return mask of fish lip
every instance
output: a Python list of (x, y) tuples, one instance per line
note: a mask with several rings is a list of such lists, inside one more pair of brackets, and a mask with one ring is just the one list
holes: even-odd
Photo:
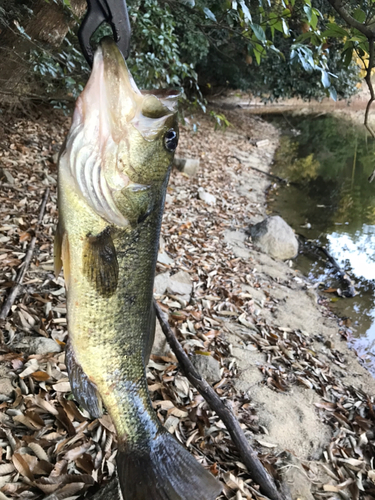
[[(94, 66), (93, 75), (98, 75), (103, 80), (99, 84), (105, 99), (113, 138), (117, 142), (116, 136), (120, 140), (122, 136), (126, 135), (129, 125), (135, 127), (141, 134), (145, 140), (152, 140), (157, 137), (164, 128), (168, 118), (177, 112), (177, 101), (181, 94), (181, 89), (163, 89), (140, 91), (137, 86), (127, 66), (125, 59), (115, 43), (110, 37), (104, 37), (101, 42), (94, 60)], [(95, 64), (104, 66), (102, 71), (95, 71)]]

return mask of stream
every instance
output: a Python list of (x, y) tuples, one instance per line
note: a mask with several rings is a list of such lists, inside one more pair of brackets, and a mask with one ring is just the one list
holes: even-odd
[(352, 298), (341, 298), (335, 290), (340, 289), (345, 293), (345, 286), (340, 280), (335, 270), (321, 252), (307, 243), (301, 244), (304, 249), (296, 259), (295, 266), (319, 287), (319, 291), (330, 290), (324, 294), (330, 302), (331, 308), (349, 326), (353, 336), (350, 343), (375, 377), (375, 180), (371, 185), (367, 180), (375, 167), (375, 144), (367, 136), (365, 129), (342, 119), (326, 114), (301, 116), (281, 115), (264, 117), (282, 129), (280, 144), (272, 169), (273, 173), (294, 183), (286, 186), (278, 186), (269, 195), (269, 208), (272, 213), (282, 216), (298, 234), (303, 236), (302, 241), (311, 240), (316, 245), (325, 247), (354, 282), (358, 294)]

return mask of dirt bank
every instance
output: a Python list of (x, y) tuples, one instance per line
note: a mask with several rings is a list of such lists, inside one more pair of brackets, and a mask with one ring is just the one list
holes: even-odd
[[(251, 167), (269, 171), (278, 141), (278, 130), (260, 119), (235, 110), (225, 113), (232, 125), (224, 131), (214, 131), (214, 123), (206, 116), (191, 117), (181, 128), (180, 155), (201, 160), (198, 172), (192, 179), (174, 170), (169, 187), (162, 229), (164, 257), (158, 265), (158, 274), (180, 275), (178, 283), (159, 290), (159, 300), (187, 353), (210, 359), (214, 362), (213, 383), (219, 396), (231, 404), (247, 436), (270, 472), (290, 489), (293, 500), (374, 498), (372, 465), (375, 380), (361, 367), (341, 336), (337, 320), (322, 305), (313, 287), (293, 267), (293, 262), (283, 263), (257, 251), (244, 233), (248, 226), (263, 219), (266, 214), (266, 192), (271, 180)], [(56, 279), (52, 273), (52, 236), (56, 218), (56, 166), (53, 160), (68, 124), (62, 116), (14, 120), (3, 135), (0, 153), (4, 172), (0, 187), (4, 219), (1, 229), (0, 280), (4, 298), (36, 227), (37, 208), (47, 185), (52, 191), (38, 235), (38, 246), (23, 289), (2, 329), (7, 345), (2, 346), (1, 458), (0, 491), (10, 499), (24, 494), (33, 499), (53, 494), (54, 500), (68, 496), (79, 498), (89, 489), (88, 498), (97, 498), (95, 490), (115, 476), (116, 439), (108, 416), (94, 421), (72, 401), (63, 351), (67, 336), (65, 292), (62, 276)], [(222, 423), (181, 375), (174, 356), (163, 346), (164, 352), (156, 349), (148, 369), (148, 384), (159, 419), (197, 458), (224, 482), (224, 498), (264, 499), (248, 475)]]
[[(328, 493), (329, 498), (354, 498), (359, 497), (369, 464), (365, 465), (369, 444), (364, 428), (357, 420), (374, 413), (367, 405), (367, 396), (375, 394), (375, 381), (359, 363), (354, 353), (349, 350), (340, 333), (337, 319), (331, 316), (328, 310), (319, 305), (319, 298), (314, 288), (299, 272), (294, 270), (292, 262), (284, 263), (259, 252), (252, 245), (245, 233), (247, 225), (259, 222), (266, 214), (266, 191), (271, 183), (267, 177), (251, 169), (251, 166), (269, 172), (278, 139), (278, 132), (268, 124), (256, 118), (248, 119), (248, 129), (243, 125), (247, 121), (238, 109), (227, 116), (237, 127), (218, 134), (221, 147), (207, 150), (203, 145), (203, 166), (197, 183), (204, 186), (219, 197), (224, 191), (233, 206), (241, 206), (241, 214), (219, 230), (220, 244), (219, 255), (231, 251), (245, 268), (231, 276), (232, 285), (239, 297), (246, 302), (246, 315), (241, 307), (236, 320), (223, 320), (219, 312), (215, 317), (221, 324), (223, 335), (232, 347), (232, 354), (238, 368), (234, 386), (248, 396), (257, 417), (258, 430), (251, 434), (252, 444), (260, 444), (262, 453), (271, 453), (290, 463), (283, 469), (294, 499), (320, 498)], [(226, 181), (211, 183), (212, 176), (216, 180), (223, 161), (221, 154), (223, 150), (243, 158), (243, 164), (225, 168)], [(191, 150), (185, 137), (181, 149)], [(270, 141), (259, 146), (249, 145), (265, 139)], [(193, 196), (195, 186), (189, 183), (189, 195)], [(205, 137), (207, 133), (203, 127), (200, 132)], [(182, 188), (176, 185), (175, 192)]]

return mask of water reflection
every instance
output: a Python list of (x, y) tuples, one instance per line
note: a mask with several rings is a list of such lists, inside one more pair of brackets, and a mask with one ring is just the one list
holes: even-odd
[(326, 236), (329, 243), (330, 250), (335, 256), (339, 262), (345, 263), (348, 258), (351, 269), (355, 276), (368, 280), (375, 280), (375, 249), (374, 245), (375, 239), (375, 226), (364, 224), (362, 230), (358, 230), (353, 233), (343, 232), (334, 232)]
[[(281, 187), (270, 202), (270, 208), (275, 213), (279, 213), (297, 232), (321, 245), (325, 245), (341, 266), (347, 270), (356, 282), (359, 295), (351, 299), (341, 299), (331, 305), (339, 315), (351, 318), (356, 338), (355, 347), (370, 364), (375, 375), (375, 183), (369, 185), (368, 178), (375, 167), (375, 143), (367, 137), (365, 129), (329, 115), (319, 116), (274, 118), (284, 131), (276, 157), (273, 172), (297, 184), (285, 188)], [(297, 266), (311, 278), (328, 286), (340, 286), (332, 272), (311, 252), (297, 259)]]

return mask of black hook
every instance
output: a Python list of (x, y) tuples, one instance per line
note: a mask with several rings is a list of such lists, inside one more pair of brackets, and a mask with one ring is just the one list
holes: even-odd
[(97, 29), (103, 22), (107, 22), (112, 27), (115, 42), (126, 60), (129, 55), (131, 30), (127, 7), (126, 0), (87, 0), (88, 9), (79, 29), (78, 36), (82, 51), (89, 65), (92, 66), (93, 62), (93, 56), (94, 52), (90, 42), (92, 36)]

